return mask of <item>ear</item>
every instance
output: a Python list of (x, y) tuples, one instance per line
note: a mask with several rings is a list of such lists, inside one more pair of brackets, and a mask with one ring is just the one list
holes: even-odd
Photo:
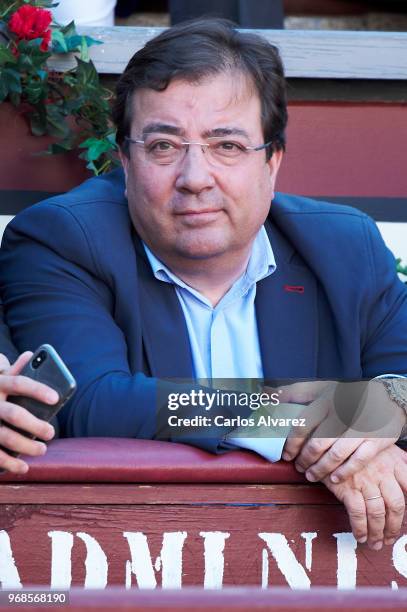
[(274, 198), (274, 191), (277, 177), (280, 166), (282, 161), (283, 155), (283, 150), (277, 150), (279, 151), (274, 151), (272, 156), (267, 162), (272, 192), (272, 198)]
[(128, 176), (130, 159), (129, 158), (120, 148), (119, 151), (119, 156), (123, 169), (125, 176), (125, 183), (126, 185), (124, 195), (125, 193), (126, 199), (127, 197), (127, 188)]

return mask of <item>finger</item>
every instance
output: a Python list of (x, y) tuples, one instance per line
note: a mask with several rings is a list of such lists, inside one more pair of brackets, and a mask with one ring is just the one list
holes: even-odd
[(55, 431), (52, 425), (43, 420), (36, 417), (24, 408), (11, 402), (0, 401), (0, 418), (2, 422), (13, 426), (23, 430), (32, 435), (40, 438), (44, 440), (49, 440), (53, 438), (55, 434)]
[(28, 396), (48, 404), (54, 404), (58, 401), (59, 397), (57, 392), (44, 384), (34, 381), (27, 377), (23, 376), (5, 375), (1, 377), (0, 387), (3, 394), (17, 396)]
[(313, 401), (330, 385), (332, 385), (332, 381), (309, 381), (305, 382), (300, 382), (279, 388), (280, 403), (295, 403), (306, 404)]
[(345, 480), (367, 466), (372, 459), (384, 449), (394, 443), (394, 440), (389, 438), (380, 438), (372, 440), (354, 439), (350, 438), (346, 439), (342, 438), (337, 442), (341, 442), (341, 446), (338, 450), (339, 456), (349, 442), (348, 449), (354, 448), (354, 451), (349, 452), (347, 456), (343, 455), (345, 460), (348, 455), (350, 458), (336, 469), (337, 466), (330, 470), (332, 472), (330, 477), (333, 483), (338, 483)]
[(377, 551), (381, 549), (383, 545), (385, 521), (386, 521), (386, 509), (382, 493), (378, 486), (369, 484), (368, 486), (363, 487), (362, 492), (364, 499), (366, 508), (368, 532), (368, 537), (367, 541), (369, 548)]
[[(363, 441), (356, 438), (338, 438), (336, 441), (335, 438), (312, 438), (303, 448), (297, 460), (305, 467), (311, 466), (305, 473), (306, 478), (311, 482), (317, 482), (332, 472), (348, 458)], [(319, 442), (323, 452), (315, 463), (312, 463), (312, 447), (309, 453), (307, 446), (315, 442)], [(336, 484), (340, 481), (331, 477), (332, 482)]]
[(368, 526), (366, 506), (365, 501), (360, 491), (353, 489), (345, 494), (343, 502), (347, 510), (353, 535), (359, 543), (363, 543), (367, 541), (368, 533)]
[(319, 466), (327, 456), (327, 451), (335, 444), (336, 440), (335, 438), (325, 438), (311, 437), (303, 446), (296, 460), (295, 465), (298, 471), (302, 472), (306, 472), (307, 479), (313, 482), (319, 479), (317, 466)]
[(407, 453), (401, 449), (394, 447), (394, 450), (400, 451), (399, 460), (394, 462), (395, 472), (395, 477), (402, 490), (404, 494), (407, 494)]
[(22, 474), (27, 472), (29, 468), (26, 462), (19, 458), (13, 457), (4, 451), (0, 450), (0, 469), (16, 474)]
[(0, 353), (0, 373), (4, 372), (6, 369), (7, 371), (10, 366), (10, 364), (6, 356), (5, 355)]
[(44, 455), (47, 449), (44, 443), (30, 439), (2, 424), (0, 427), (0, 444), (7, 449), (15, 452), (33, 456)]
[(297, 456), (307, 440), (325, 418), (329, 410), (330, 402), (329, 398), (320, 398), (306, 407), (304, 407), (304, 411), (298, 416), (305, 418), (305, 426), (301, 427), (293, 427), (285, 443), (282, 458), (287, 461), (293, 460)]
[(401, 530), (405, 509), (405, 500), (403, 492), (400, 486), (395, 479), (390, 480), (386, 479), (381, 484), (381, 489), (386, 509), (386, 519), (384, 531), (384, 543), (390, 545), (394, 544), (395, 540), (399, 535)]
[(32, 357), (33, 353), (31, 351), (27, 351), (23, 353), (22, 353), (14, 363), (10, 366), (8, 371), (7, 373), (11, 375), (15, 375), (19, 374)]

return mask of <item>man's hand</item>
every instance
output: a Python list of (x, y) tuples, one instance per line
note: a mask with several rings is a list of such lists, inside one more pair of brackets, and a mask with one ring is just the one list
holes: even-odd
[(407, 492), (407, 453), (393, 445), (383, 451), (370, 461), (369, 465), (339, 484), (334, 484), (328, 476), (323, 481), (327, 487), (346, 507), (349, 517), (353, 534), (357, 541), (361, 543), (367, 542), (368, 546), (374, 550), (381, 550), (383, 543), (392, 545), (400, 532), (404, 515), (405, 505), (404, 492)]
[[(342, 418), (334, 400), (337, 384), (346, 385), (353, 383), (318, 382), (314, 383), (298, 383), (283, 391), (291, 401), (304, 401), (304, 395), (311, 403), (304, 410), (302, 416), (306, 417), (306, 427), (298, 431), (298, 438), (294, 430), (286, 441), (282, 457), (285, 461), (295, 459), (295, 465), (298, 471), (303, 472), (309, 481), (314, 482), (322, 479), (329, 475), (334, 484), (345, 480), (366, 466), (378, 453), (394, 444), (397, 439), (406, 420), (405, 412), (391, 400), (381, 382), (373, 380), (368, 384), (362, 409), (352, 423)], [(349, 406), (351, 415), (356, 414), (358, 406)]]
[[(55, 434), (54, 427), (42, 420), (37, 418), (24, 408), (12, 403), (12, 397), (8, 400), (8, 396), (27, 396), (52, 405), (58, 401), (58, 395), (55, 391), (43, 384), (18, 374), (28, 362), (32, 355), (31, 351), (22, 354), (11, 367), (4, 355), (0, 355), (0, 445), (12, 451), (32, 456), (43, 455), (46, 451), (46, 445), (41, 442), (30, 439), (8, 427), (7, 424), (20, 428), (44, 440), (51, 440)], [(28, 469), (27, 463), (19, 458), (13, 457), (4, 450), (0, 450), (0, 468), (18, 474), (25, 473)]]

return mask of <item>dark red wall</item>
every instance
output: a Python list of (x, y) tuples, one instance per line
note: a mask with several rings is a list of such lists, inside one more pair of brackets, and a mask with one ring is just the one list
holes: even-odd
[(399, 104), (309, 103), (297, 103), (290, 106), (286, 157), (282, 166), (278, 186), (281, 191), (309, 195), (392, 197), (407, 197), (407, 105)]

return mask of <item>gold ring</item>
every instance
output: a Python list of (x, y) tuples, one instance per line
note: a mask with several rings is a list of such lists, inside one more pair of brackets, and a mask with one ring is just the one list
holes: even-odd
[(380, 495), (376, 495), (368, 498), (365, 498), (365, 502), (366, 501), (382, 498), (382, 495), (378, 494)]

